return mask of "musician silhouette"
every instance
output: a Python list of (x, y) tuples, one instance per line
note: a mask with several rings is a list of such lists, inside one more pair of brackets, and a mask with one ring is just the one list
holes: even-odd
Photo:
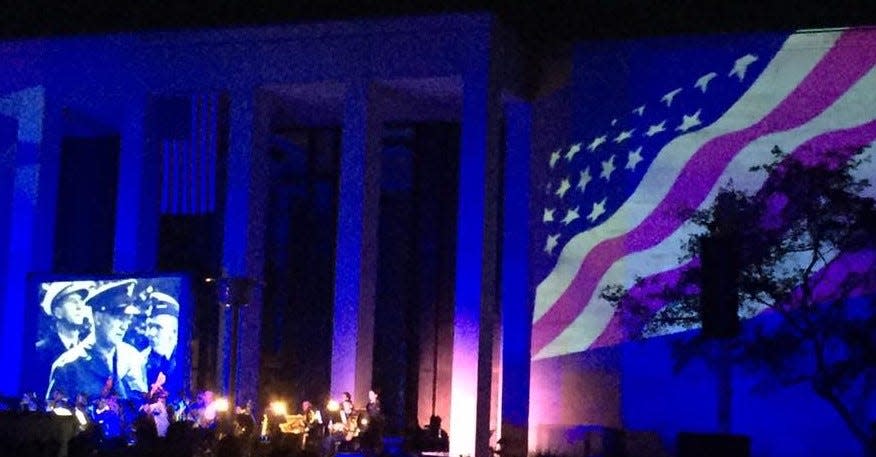
[(361, 446), (365, 452), (375, 455), (382, 453), (383, 449), (383, 434), (385, 426), (385, 419), (382, 410), (379, 398), (379, 394), (373, 389), (368, 392), (369, 401), (366, 407), (366, 412), (368, 421), (367, 426), (361, 436)]

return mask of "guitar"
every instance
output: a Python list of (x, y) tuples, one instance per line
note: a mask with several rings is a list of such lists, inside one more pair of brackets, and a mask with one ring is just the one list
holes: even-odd
[(166, 381), (166, 377), (163, 372), (159, 372), (156, 377), (156, 381), (151, 386), (150, 391), (148, 396), (150, 399), (156, 394), (163, 391), (163, 386)]

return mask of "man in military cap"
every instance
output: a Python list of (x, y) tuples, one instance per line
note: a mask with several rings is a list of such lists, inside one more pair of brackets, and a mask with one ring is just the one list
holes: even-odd
[(38, 372), (32, 379), (39, 381), (38, 388), (42, 389), (46, 387), (52, 365), (59, 356), (81, 342), (90, 332), (90, 322), (91, 312), (84, 302), (90, 290), (96, 287), (96, 283), (89, 281), (61, 281), (51, 283), (47, 286), (40, 305), (44, 313), (51, 322), (49, 331), (35, 344), (37, 367)]
[(155, 383), (158, 378), (159, 373), (163, 373), (168, 379), (175, 380), (176, 368), (175, 350), (177, 346), (178, 338), (179, 303), (175, 298), (162, 292), (154, 291), (149, 295), (150, 313), (146, 323), (146, 334), (149, 341), (149, 346), (143, 353), (145, 357), (147, 382), (150, 384)]
[(131, 323), (131, 316), (139, 311), (132, 303), (132, 290), (137, 281), (131, 279), (104, 284), (92, 292), (86, 299), (86, 304), (92, 308), (95, 326), (93, 336), (61, 355), (53, 365), (46, 397), (58, 390), (69, 395), (75, 392), (81, 392), (92, 398), (106, 394), (110, 391), (115, 391), (120, 398), (129, 398), (148, 391), (145, 379), (143, 356), (132, 346), (122, 341)]

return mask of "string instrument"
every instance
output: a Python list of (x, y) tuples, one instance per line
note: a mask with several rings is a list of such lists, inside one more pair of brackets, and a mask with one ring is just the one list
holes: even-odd
[(342, 425), (342, 433), (344, 433), (346, 441), (349, 441), (358, 436), (360, 432), (359, 423), (360, 411), (354, 409), (348, 416), (344, 414), (342, 416), (345, 420), (339, 425)]
[(163, 387), (166, 381), (166, 377), (163, 372), (159, 372), (156, 377), (156, 381), (151, 386), (150, 390), (145, 399), (145, 403), (140, 406), (139, 410), (148, 414), (166, 413), (166, 406), (161, 404), (157, 400), (157, 396), (160, 395), (165, 394)]
[(94, 407), (93, 420), (98, 423), (102, 430), (104, 435), (108, 438), (113, 438), (122, 435), (123, 429), (123, 413), (121, 405), (118, 402), (116, 397), (112, 396), (102, 396), (96, 400)]
[(108, 397), (113, 388), (113, 376), (108, 376), (101, 390), (100, 397), (104, 398)]
[(306, 428), (305, 423), (304, 415), (300, 414), (296, 414), (294, 415), (286, 415), (284, 422), (279, 424), (280, 432), (288, 434), (303, 434)]
[(166, 377), (163, 372), (159, 372), (156, 377), (156, 381), (151, 386), (150, 391), (148, 397), (150, 399), (163, 388), (163, 386), (166, 382)]

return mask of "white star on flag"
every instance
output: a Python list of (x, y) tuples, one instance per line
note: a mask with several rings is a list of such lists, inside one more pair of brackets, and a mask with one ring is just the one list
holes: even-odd
[(614, 163), (615, 155), (611, 155), (608, 160), (601, 162), (602, 166), (602, 170), (600, 176), (601, 177), (606, 179), (606, 181), (610, 180), (610, 176), (615, 169)]
[(565, 157), (567, 161), (571, 161), (574, 157), (581, 149), (581, 143), (575, 143), (570, 147), (568, 152), (566, 153)]
[(678, 88), (672, 91), (671, 91), (664, 95), (661, 99), (661, 101), (665, 102), (667, 107), (670, 107), (673, 100), (676, 95), (682, 91), (682, 88)]
[(560, 185), (555, 192), (555, 193), (558, 197), (563, 198), (565, 194), (568, 190), (571, 187), (568, 179), (563, 179), (560, 184)]
[(556, 163), (560, 158), (560, 152), (557, 150), (552, 153), (549, 160), (549, 164), (550, 168), (554, 168), (556, 164)]
[(594, 139), (587, 147), (587, 148), (590, 152), (595, 151), (595, 149), (607, 141), (607, 137), (604, 135), (601, 136)]
[(718, 75), (714, 71), (707, 74), (700, 77), (697, 81), (694, 86), (696, 88), (700, 88), (703, 93), (707, 92), (707, 87), (710, 81)]
[(744, 79), (747, 68), (750, 64), (754, 62), (758, 59), (757, 56), (750, 54), (746, 54), (746, 55), (736, 60), (733, 68), (728, 76), (736, 75), (741, 82)]
[(625, 130), (618, 134), (613, 140), (614, 143), (620, 143), (625, 140), (631, 138), (632, 134), (635, 130), (636, 129), (631, 129), (629, 130)]
[(576, 187), (578, 189), (583, 193), (585, 191), (588, 184), (592, 179), (590, 172), (590, 168), (588, 166), (584, 171), (578, 172), (580, 173), (579, 180)]
[(641, 105), (632, 111), (634, 113), (639, 114), (637, 115), (642, 116), (644, 115), (645, 105)]
[(551, 209), (545, 208), (543, 214), (543, 222), (545, 223), (554, 221), (554, 213), (555, 209)]
[(628, 160), (625, 169), (629, 169), (634, 171), (637, 164), (643, 160), (643, 157), (641, 156), (642, 148), (641, 146), (635, 150), (629, 151)]
[(579, 214), (578, 213), (579, 207), (575, 207), (574, 209), (569, 209), (561, 222), (565, 225), (567, 225), (573, 221), (579, 218)]
[(555, 247), (557, 246), (560, 235), (559, 233), (548, 236), (544, 249), (545, 252), (550, 255)]
[(699, 117), (701, 110), (699, 110), (691, 116), (683, 115), (682, 123), (675, 129), (680, 131), (685, 132), (694, 127), (701, 124)]
[(661, 123), (653, 125), (650, 126), (645, 134), (646, 136), (650, 137), (658, 133), (665, 131), (665, 125), (666, 121), (665, 120), (661, 122)]
[(605, 211), (605, 205), (607, 201), (607, 198), (603, 198), (599, 203), (594, 203), (591, 211), (587, 217), (587, 219), (593, 222), (602, 215)]

